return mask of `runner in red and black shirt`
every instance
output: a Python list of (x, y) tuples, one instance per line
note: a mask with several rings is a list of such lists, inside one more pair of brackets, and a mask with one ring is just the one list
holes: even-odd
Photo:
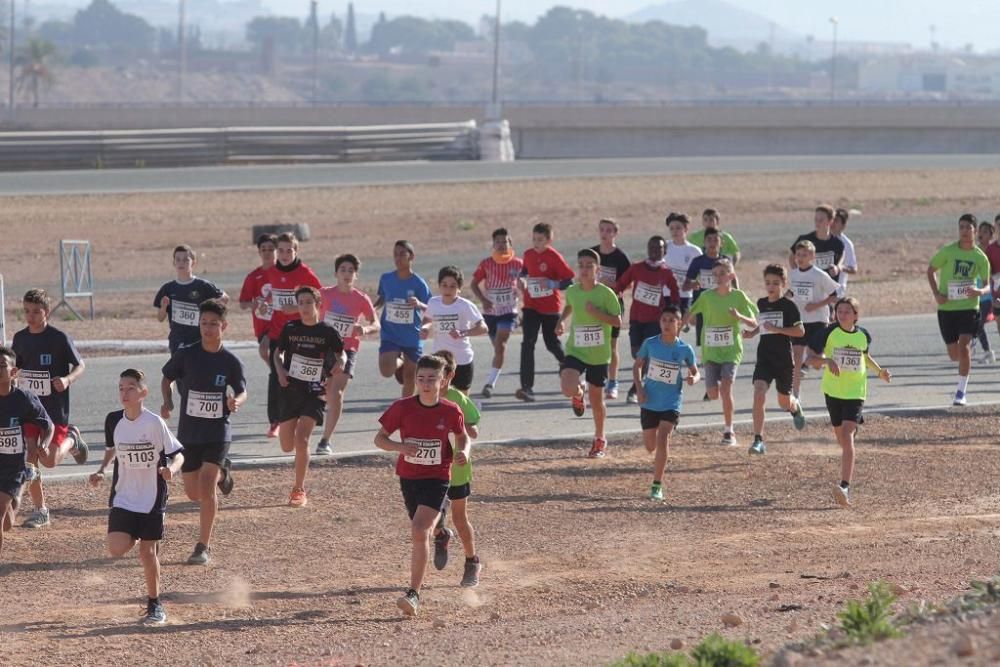
[(269, 270), (276, 264), (277, 236), (273, 234), (260, 234), (257, 239), (256, 243), (262, 266), (257, 267), (246, 276), (239, 296), (240, 310), (251, 310), (254, 335), (259, 344), (259, 353), (266, 366), (270, 366), (268, 338), (267, 334), (272, 314), (270, 299), (270, 288)]

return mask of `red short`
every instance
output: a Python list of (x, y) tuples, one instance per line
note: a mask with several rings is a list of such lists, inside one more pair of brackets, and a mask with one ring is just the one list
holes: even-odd
[[(68, 435), (68, 425), (63, 425), (55, 424), (52, 440), (52, 444), (61, 445)], [(25, 439), (37, 439), (41, 434), (41, 429), (33, 423), (24, 424), (23, 431)]]

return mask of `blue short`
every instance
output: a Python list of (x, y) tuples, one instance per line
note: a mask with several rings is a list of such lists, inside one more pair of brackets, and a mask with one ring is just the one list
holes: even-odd
[(397, 353), (402, 353), (404, 357), (416, 363), (422, 355), (422, 343), (415, 347), (404, 346), (389, 340), (382, 340), (379, 349), (379, 354), (394, 352)]
[(488, 334), (491, 340), (495, 338), (496, 334), (499, 329), (503, 329), (509, 331), (513, 330), (516, 326), (517, 316), (515, 312), (501, 315), (483, 315), (488, 328)]

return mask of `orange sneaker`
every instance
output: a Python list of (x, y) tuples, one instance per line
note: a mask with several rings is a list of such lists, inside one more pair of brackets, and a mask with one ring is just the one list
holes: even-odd
[(290, 494), (289, 499), (289, 505), (295, 507), (304, 507), (307, 503), (307, 497), (304, 489), (294, 488)]
[(607, 444), (606, 440), (602, 438), (595, 438), (591, 449), (588, 455), (591, 458), (601, 458), (605, 457)]

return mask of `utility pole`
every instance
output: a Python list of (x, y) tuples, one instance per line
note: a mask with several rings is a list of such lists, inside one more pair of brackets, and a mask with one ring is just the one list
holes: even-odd
[(493, 77), (492, 82), (492, 95), (491, 99), (493, 108), (498, 111), (499, 89), (500, 65), (501, 16), (501, 4), (502, 0), (497, 0), (496, 9), (494, 31)]
[(185, 29), (186, 19), (186, 0), (179, 0), (178, 44), (178, 91), (177, 100), (179, 104), (183, 104), (185, 95), (185, 83), (187, 64), (186, 41), (186, 33)]
[(8, 107), (11, 118), (13, 118), (15, 111), (15, 64), (16, 30), (16, 0), (10, 0), (10, 24), (9, 31), (10, 35), (9, 44), (9, 78)]
[(312, 30), (312, 93), (311, 98), (314, 105), (317, 103), (318, 99), (319, 78), (318, 65), (319, 36), (320, 32), (318, 14), (318, 0), (311, 0), (310, 7), (310, 19)]
[(836, 69), (837, 47), (837, 38), (839, 21), (837, 17), (831, 17), (829, 20), (832, 25), (833, 35), (831, 65), (831, 89), (830, 96), (831, 102), (835, 102), (836, 90)]

